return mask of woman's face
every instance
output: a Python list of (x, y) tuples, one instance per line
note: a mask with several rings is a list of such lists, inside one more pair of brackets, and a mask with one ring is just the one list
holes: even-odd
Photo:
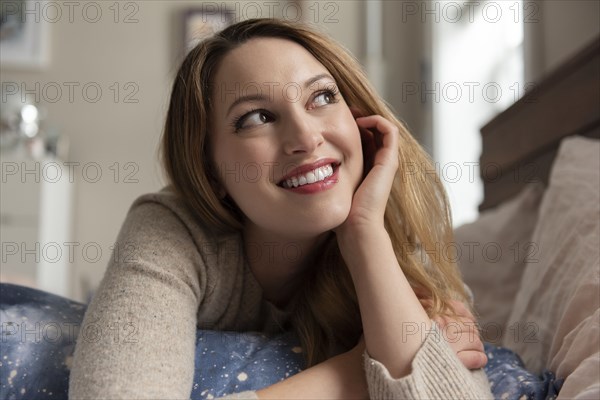
[(246, 223), (268, 232), (288, 237), (307, 238), (331, 230), (344, 222), (349, 213), (354, 192), (361, 180), (363, 169), (362, 150), (359, 129), (333, 78), (325, 67), (300, 45), (283, 39), (271, 38), (256, 38), (229, 52), (220, 63), (216, 72), (212, 98), (214, 104), (211, 135), (212, 155), (224, 189), (246, 216)]

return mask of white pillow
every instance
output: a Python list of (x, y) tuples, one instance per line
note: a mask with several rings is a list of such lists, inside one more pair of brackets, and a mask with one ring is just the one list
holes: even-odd
[(475, 222), (458, 227), (454, 233), (454, 239), (460, 249), (458, 263), (465, 282), (473, 292), (475, 310), (478, 314), (483, 341), (500, 345), (506, 330), (506, 326), (520, 283), (531, 243), (531, 239), (537, 220), (539, 206), (544, 192), (544, 186), (540, 183), (533, 183), (525, 187), (519, 194), (495, 208), (483, 212)]
[(539, 247), (536, 257), (538, 262), (528, 261), (503, 340), (503, 346), (511, 348), (521, 356), (528, 369), (538, 374), (546, 367), (555, 372), (558, 378), (567, 378), (560, 394), (575, 396), (594, 389), (600, 375), (598, 353), (600, 347), (598, 313), (600, 306), (600, 140), (574, 136), (564, 139), (561, 144), (551, 172), (549, 185), (543, 198), (537, 223), (532, 239)]

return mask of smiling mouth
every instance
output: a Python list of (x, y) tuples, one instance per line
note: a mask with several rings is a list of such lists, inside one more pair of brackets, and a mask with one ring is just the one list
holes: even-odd
[(277, 186), (287, 189), (300, 187), (316, 183), (321, 182), (332, 176), (339, 167), (340, 163), (330, 163), (314, 169), (308, 172), (301, 174), (296, 175), (290, 178), (284, 179), (277, 184)]

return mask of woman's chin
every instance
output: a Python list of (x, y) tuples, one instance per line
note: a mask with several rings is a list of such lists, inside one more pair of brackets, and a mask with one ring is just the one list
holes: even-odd
[(252, 221), (251, 223), (255, 226), (288, 239), (295, 238), (299, 240), (313, 238), (323, 234), (334, 230), (345, 222), (349, 214), (351, 206), (351, 202), (340, 203), (333, 207), (329, 206), (321, 209), (317, 208), (298, 213), (275, 214), (264, 212), (252, 218), (248, 218), (248, 222)]
[(312, 222), (307, 224), (305, 220), (304, 222), (296, 226), (301, 229), (305, 232), (307, 236), (317, 236), (324, 233), (332, 231), (341, 225), (345, 222), (349, 214), (349, 210), (341, 212), (330, 212), (320, 218), (315, 218)]

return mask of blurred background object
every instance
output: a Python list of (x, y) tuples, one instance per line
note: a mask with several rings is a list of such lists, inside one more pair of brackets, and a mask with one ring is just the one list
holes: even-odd
[(68, 142), (66, 137), (45, 126), (43, 105), (24, 100), (21, 92), (8, 85), (3, 85), (0, 95), (4, 101), (0, 110), (0, 149), (2, 188), (0, 195), (0, 232), (1, 242), (0, 281), (20, 284), (37, 288), (67, 297), (71, 295), (71, 284), (72, 266), (62, 249), (71, 242), (72, 196), (73, 185), (62, 173), (62, 167), (68, 156)]
[(0, 60), (0, 66), (7, 67), (34, 70), (44, 69), (49, 64), (49, 26), (58, 15), (55, 7), (46, 0), (0, 0), (0, 52), (2, 56)]

